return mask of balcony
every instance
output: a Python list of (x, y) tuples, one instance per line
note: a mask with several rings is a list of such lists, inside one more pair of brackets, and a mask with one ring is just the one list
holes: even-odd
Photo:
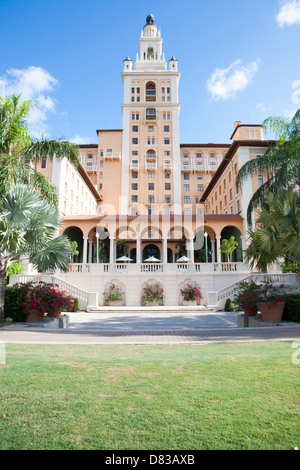
[(121, 160), (121, 152), (104, 152), (103, 154), (103, 158), (107, 160)]
[(137, 160), (132, 160), (130, 164), (130, 169), (133, 170), (138, 170), (139, 168), (139, 161)]
[(84, 166), (85, 171), (88, 172), (96, 172), (97, 170), (97, 164), (95, 164), (91, 162), (87, 162)]
[(167, 170), (172, 169), (172, 164), (171, 160), (164, 160), (163, 167), (164, 170)]
[(150, 161), (146, 160), (145, 163), (145, 170), (157, 170), (157, 161)]
[(181, 170), (184, 171), (192, 171), (194, 170), (194, 166), (192, 162), (188, 161), (182, 161), (181, 164)]

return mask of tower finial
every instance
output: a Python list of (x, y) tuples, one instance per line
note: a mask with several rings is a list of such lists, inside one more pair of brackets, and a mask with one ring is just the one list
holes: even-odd
[(154, 20), (154, 16), (151, 14), (149, 14), (146, 19), (146, 21), (147, 25), (152, 24), (154, 24), (155, 18)]

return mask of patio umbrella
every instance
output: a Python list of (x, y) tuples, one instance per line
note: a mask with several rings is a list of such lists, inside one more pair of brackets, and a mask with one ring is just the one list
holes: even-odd
[(148, 262), (160, 262), (160, 260), (152, 256), (150, 257), (143, 261)]
[(192, 260), (186, 257), (187, 256), (182, 256), (182, 257), (176, 260), (176, 262), (187, 262)]
[(126, 256), (123, 256), (119, 258), (115, 261), (134, 261), (132, 259)]

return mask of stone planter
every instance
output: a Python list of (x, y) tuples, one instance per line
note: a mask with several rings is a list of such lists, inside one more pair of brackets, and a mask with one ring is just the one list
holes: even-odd
[(285, 305), (285, 302), (278, 302), (276, 303), (270, 302), (259, 303), (259, 308), (264, 322), (273, 322), (277, 323), (281, 321)]
[(197, 306), (197, 301), (195, 300), (183, 300), (183, 306)]
[(116, 300), (114, 301), (110, 300), (112, 301), (107, 301), (106, 304), (108, 306), (122, 306), (122, 300)]
[(155, 301), (151, 302), (147, 302), (146, 301), (145, 306), (160, 306), (160, 303)]

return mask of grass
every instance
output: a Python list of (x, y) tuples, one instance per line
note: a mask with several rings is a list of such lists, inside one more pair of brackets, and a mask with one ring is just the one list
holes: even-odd
[(273, 449), (291, 450), (300, 446), (299, 421), (299, 366), (292, 363), (292, 343), (244, 343), (217, 345), (107, 346), (6, 345), (6, 364), (0, 367), (0, 450), (46, 449), (154, 450)]

